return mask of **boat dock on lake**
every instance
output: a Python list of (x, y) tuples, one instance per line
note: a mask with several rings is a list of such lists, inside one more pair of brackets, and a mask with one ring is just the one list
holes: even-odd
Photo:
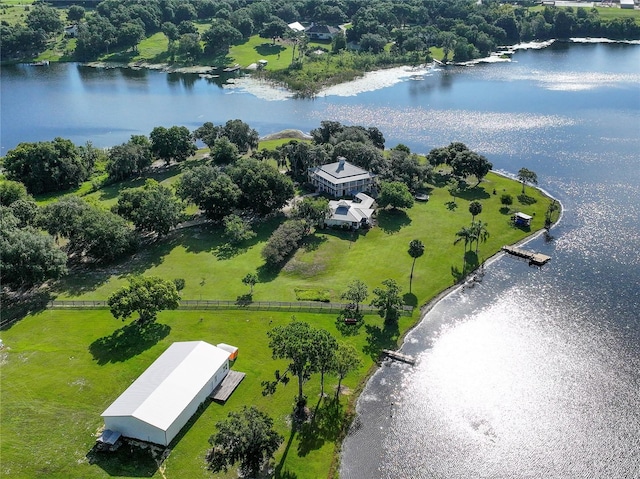
[(404, 354), (397, 351), (388, 350), (383, 348), (382, 352), (388, 357), (392, 359), (407, 363), (407, 364), (415, 365), (415, 358), (409, 355)]
[(518, 257), (523, 258), (528, 260), (530, 265), (542, 266), (548, 262), (552, 258), (546, 255), (514, 246), (505, 245), (501, 248), (505, 252)]

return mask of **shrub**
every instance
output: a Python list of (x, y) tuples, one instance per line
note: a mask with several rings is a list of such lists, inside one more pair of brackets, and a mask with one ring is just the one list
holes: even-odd
[(267, 264), (274, 265), (280, 264), (296, 250), (300, 245), (302, 240), (307, 232), (307, 226), (305, 220), (288, 220), (278, 227), (273, 233), (262, 251), (262, 255)]
[(500, 200), (502, 205), (508, 206), (513, 204), (513, 196), (510, 194), (502, 194)]

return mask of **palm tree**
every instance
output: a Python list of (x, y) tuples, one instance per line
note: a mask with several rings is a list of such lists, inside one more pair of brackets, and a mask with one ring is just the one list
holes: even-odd
[(464, 251), (466, 255), (467, 245), (472, 244), (475, 239), (475, 231), (473, 227), (462, 227), (456, 234), (457, 238), (454, 242), (455, 245), (461, 241), (464, 241), (464, 245), (465, 247)]
[(410, 293), (411, 293), (413, 273), (415, 264), (417, 258), (423, 255), (425, 247), (421, 240), (415, 239), (410, 242), (409, 246), (408, 253), (413, 259), (410, 277)]
[(473, 223), (472, 227), (474, 235), (474, 239), (476, 242), (476, 255), (479, 247), (479, 241), (486, 242), (490, 235), (487, 229), (487, 223), (480, 221), (476, 223)]
[(479, 215), (482, 211), (482, 204), (478, 201), (472, 201), (469, 205), (469, 211), (472, 215), (472, 225), (473, 225), (475, 217), (475, 216)]

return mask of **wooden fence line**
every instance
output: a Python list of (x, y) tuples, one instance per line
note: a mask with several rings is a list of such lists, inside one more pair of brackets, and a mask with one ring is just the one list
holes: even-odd
[[(261, 301), (203, 300), (181, 300), (178, 309), (189, 310), (242, 310), (265, 311), (272, 310), (305, 312), (338, 313), (347, 307), (349, 303), (336, 303), (303, 301), (293, 302)], [(47, 303), (47, 309), (101, 309), (108, 308), (107, 301), (103, 300), (52, 300)], [(378, 312), (377, 308), (361, 303), (360, 310), (364, 312)], [(413, 313), (413, 307), (404, 305), (403, 314), (409, 316)]]

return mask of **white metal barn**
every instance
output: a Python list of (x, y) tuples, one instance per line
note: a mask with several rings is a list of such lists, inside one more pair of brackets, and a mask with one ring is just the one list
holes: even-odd
[(175, 342), (102, 413), (106, 429), (119, 432), (124, 436), (167, 446), (227, 374), (229, 370), (229, 352), (203, 341)]

